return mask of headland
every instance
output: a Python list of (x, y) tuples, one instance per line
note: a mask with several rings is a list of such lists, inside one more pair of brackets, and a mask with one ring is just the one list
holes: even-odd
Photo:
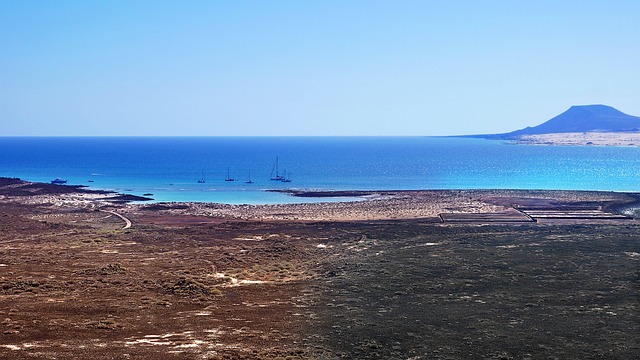
[(612, 107), (604, 105), (582, 105), (569, 107), (566, 111), (539, 125), (501, 134), (475, 135), (470, 137), (478, 137), (490, 139), (509, 140), (517, 144), (538, 145), (558, 145), (585, 146), (589, 145), (600, 146), (640, 146), (640, 117), (628, 115)]

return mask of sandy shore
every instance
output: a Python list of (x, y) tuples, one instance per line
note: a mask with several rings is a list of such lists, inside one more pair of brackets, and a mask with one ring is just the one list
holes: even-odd
[(533, 199), (561, 200), (567, 202), (610, 202), (623, 201), (624, 195), (614, 193), (559, 191), (482, 190), (423, 190), (421, 191), (396, 191), (373, 193), (361, 201), (293, 204), (259, 205), (233, 205), (209, 203), (164, 203), (145, 205), (125, 205), (126, 212), (135, 213), (147, 213), (151, 211), (162, 214), (185, 215), (193, 215), (223, 219), (262, 220), (350, 221), (435, 218), (444, 213), (465, 213), (469, 214), (506, 212), (513, 209), (514, 199), (524, 198)]
[(469, 212), (485, 212), (500, 211), (503, 207), (496, 205), (489, 204), (476, 197), (474, 192), (452, 191), (414, 191), (412, 192), (386, 192), (382, 194), (372, 194), (361, 201), (262, 205), (233, 205), (209, 203), (184, 203), (145, 205), (127, 205), (127, 211), (157, 210), (172, 214), (194, 215), (230, 219), (259, 220), (336, 220), (340, 221), (427, 218), (438, 216), (439, 213), (460, 211)]
[(511, 211), (519, 203), (526, 203), (536, 199), (569, 203), (591, 202), (596, 203), (622, 203), (635, 201), (624, 194), (608, 192), (507, 190), (433, 190), (348, 192), (351, 198), (354, 194), (361, 197), (362, 201), (334, 202), (321, 202), (323, 197), (338, 193), (327, 192), (315, 193), (293, 193), (298, 196), (305, 196), (311, 194), (318, 197), (318, 203), (256, 205), (235, 205), (214, 203), (182, 202), (135, 204), (123, 202), (127, 195), (98, 192), (82, 188), (73, 188), (23, 182), (15, 183), (0, 184), (0, 201), (26, 205), (51, 206), (55, 208), (74, 208), (86, 210), (100, 210), (115, 211), (133, 215), (147, 216), (152, 215), (162, 216), (185, 215), (225, 220), (336, 221), (352, 221), (436, 218), (444, 213), (463, 213), (468, 214), (491, 213), (501, 213)]
[(577, 132), (575, 133), (559, 133), (532, 135), (524, 135), (514, 142), (519, 144), (542, 145), (548, 145), (599, 146), (640, 146), (640, 132)]

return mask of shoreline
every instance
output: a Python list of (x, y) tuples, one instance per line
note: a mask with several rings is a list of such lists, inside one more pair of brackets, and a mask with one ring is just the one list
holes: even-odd
[[(83, 188), (84, 187), (26, 182), (18, 179), (0, 178), (0, 202), (10, 201), (25, 205), (40, 205), (91, 210), (113, 209), (142, 217), (154, 215), (169, 216), (194, 216), (207, 219), (230, 220), (324, 221), (365, 221), (423, 219), (435, 222), (443, 222), (447, 219), (482, 219), (512, 221), (521, 206), (544, 206), (550, 209), (560, 206), (577, 206), (581, 204), (590, 204), (591, 209), (621, 215), (636, 216), (640, 207), (640, 194), (625, 192), (568, 190), (524, 190), (502, 189), (452, 190), (434, 190), (330, 191), (274, 190), (297, 197), (318, 198), (319, 202), (256, 205), (240, 205), (204, 202), (172, 202), (134, 203), (139, 197)], [(361, 198), (361, 201), (348, 201), (322, 202), (321, 199), (329, 197)]]
[(593, 132), (552, 133), (546, 134), (524, 135), (520, 136), (512, 143), (524, 145), (539, 145), (562, 146), (593, 146), (640, 147), (640, 132), (599, 132), (595, 131)]

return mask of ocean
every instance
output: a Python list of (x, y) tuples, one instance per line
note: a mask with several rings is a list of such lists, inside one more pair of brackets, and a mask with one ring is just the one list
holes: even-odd
[[(457, 189), (554, 189), (567, 190), (640, 191), (640, 147), (600, 147), (515, 145), (502, 141), (466, 138), (422, 137), (0, 137), (0, 177), (17, 177), (30, 181), (49, 182), (55, 178), (64, 178), (71, 184), (141, 195), (150, 193), (156, 201), (185, 201), (258, 204), (304, 202), (319, 200), (296, 198), (283, 194), (264, 191), (271, 189), (364, 190)], [(270, 181), (277, 156), (279, 175), (285, 174), (292, 182)], [(228, 175), (236, 181), (225, 181)], [(204, 176), (205, 183), (197, 183)]]

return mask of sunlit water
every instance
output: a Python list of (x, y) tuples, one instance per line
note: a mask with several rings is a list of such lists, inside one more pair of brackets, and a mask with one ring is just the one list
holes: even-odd
[[(315, 201), (264, 191), (268, 189), (377, 190), (408, 189), (486, 189), (491, 188), (640, 191), (640, 147), (585, 147), (513, 145), (505, 142), (462, 138), (400, 137), (263, 137), (126, 138), (0, 138), (0, 176), (20, 178), (31, 181), (48, 182), (57, 177), (67, 179), (68, 183), (141, 195), (150, 192), (157, 201), (196, 201), (258, 204)], [(278, 155), (280, 173), (286, 172), (292, 181), (287, 183), (269, 180)], [(224, 181), (228, 173), (236, 181)], [(205, 183), (197, 183), (204, 176)], [(253, 184), (245, 183), (250, 178)]]

